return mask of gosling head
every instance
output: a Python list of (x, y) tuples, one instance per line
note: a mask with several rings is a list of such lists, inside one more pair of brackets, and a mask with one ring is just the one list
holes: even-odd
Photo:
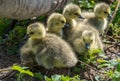
[(82, 39), (85, 46), (85, 49), (89, 49), (95, 38), (95, 35), (92, 31), (86, 30), (84, 31), (83, 31), (82, 35)]
[(52, 13), (54, 14), (51, 14), (47, 21), (48, 31), (57, 31), (63, 28), (66, 22), (66, 21), (65, 17), (61, 14), (57, 13)]
[(44, 38), (46, 34), (44, 25), (41, 23), (32, 23), (34, 24), (30, 24), (27, 28), (27, 36), (28, 34), (30, 38), (33, 39), (39, 39)]
[(108, 18), (106, 17), (112, 18), (110, 6), (108, 4), (104, 3), (101, 3), (97, 4), (94, 8), (94, 12), (96, 16), (96, 17), (103, 18)]
[(82, 18), (81, 13), (81, 9), (79, 8), (80, 7), (74, 4), (68, 4), (68, 6), (67, 4), (63, 10), (63, 15), (64, 15), (66, 19), (71, 19)]

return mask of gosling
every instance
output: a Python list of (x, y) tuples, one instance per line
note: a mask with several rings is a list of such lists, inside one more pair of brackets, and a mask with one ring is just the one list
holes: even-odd
[[(80, 24), (78, 24), (76, 29), (68, 40), (69, 40), (69, 42), (72, 46), (75, 52), (77, 52), (79, 54), (86, 52), (86, 50), (93, 49), (101, 49), (101, 51), (105, 51), (103, 49), (103, 45), (101, 39), (99, 35), (99, 32), (94, 28), (89, 25), (87, 25), (79, 23)], [(79, 27), (80, 25), (80, 29)]]
[(38, 64), (36, 62), (35, 59), (35, 55), (30, 48), (29, 49), (28, 43), (26, 43), (21, 47), (20, 52), (20, 56), (22, 65), (24, 65), (29, 67), (33, 67)]
[(74, 4), (69, 4), (65, 6), (63, 10), (63, 14), (66, 19), (67, 24), (66, 25), (63, 29), (64, 39), (66, 39), (66, 41), (69, 37), (69, 35), (70, 37), (76, 27), (77, 23), (76, 19), (81, 18), (82, 18), (81, 13), (81, 9), (79, 8), (80, 7)]
[(54, 14), (51, 14), (47, 21), (47, 25), (48, 31), (49, 33), (53, 33), (61, 37), (63, 37), (63, 33), (62, 29), (64, 26), (66, 22), (66, 21), (65, 17), (61, 14), (57, 13), (52, 13)]
[(67, 67), (72, 67), (76, 65), (77, 61), (78, 61), (74, 52), (73, 52), (71, 47), (63, 40), (58, 36), (54, 34), (46, 33), (45, 30), (44, 25), (40, 23), (36, 23), (29, 25), (27, 29), (27, 33), (30, 37), (28, 41), (29, 43), (29, 45), (35, 55), (35, 58), (38, 64), (39, 65), (43, 66), (47, 69), (53, 69), (54, 67), (58, 68)]
[(96, 46), (95, 36), (94, 32), (87, 30), (86, 30), (82, 32), (82, 34), (80, 38), (76, 38), (73, 42), (73, 47), (78, 54), (83, 54), (87, 52), (88, 50), (92, 49), (92, 50), (96, 48), (97, 44)]
[(94, 8), (94, 16), (92, 13), (88, 14), (90, 13), (87, 14), (86, 12), (87, 16), (88, 19), (84, 19), (84, 21), (85, 23), (90, 25), (97, 29), (98, 30), (100, 34), (104, 33), (105, 28), (106, 29), (108, 21), (107, 22), (107, 17), (108, 17), (112, 18), (111, 13), (110, 15), (111, 11), (110, 6), (108, 4), (104, 3), (101, 3), (97, 4)]

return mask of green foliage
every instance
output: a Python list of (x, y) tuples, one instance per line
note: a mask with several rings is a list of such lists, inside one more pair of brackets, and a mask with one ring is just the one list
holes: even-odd
[(120, 77), (120, 60), (118, 59), (119, 60), (114, 59), (110, 60), (104, 60), (98, 59), (98, 61), (96, 62), (100, 63), (98, 67), (99, 68), (108, 67), (106, 68), (110, 69), (104, 72), (111, 80), (112, 81), (119, 81)]
[(92, 63), (96, 61), (98, 55), (99, 57), (102, 53), (103, 56), (104, 53), (99, 49), (91, 49), (93, 50), (89, 50), (87, 53), (86, 57), (87, 63)]
[[(120, 24), (119, 23), (111, 24), (113, 23), (109, 24), (110, 27), (112, 31), (112, 35), (115, 36), (120, 36)], [(120, 22), (120, 21), (119, 20), (119, 22)]]
[(73, 77), (66, 76), (62, 75), (52, 75), (51, 78), (50, 78), (46, 76), (45, 77), (45, 81), (83, 81), (85, 80), (81, 80), (79, 76), (80, 75), (77, 75)]
[[(112, 34), (114, 36), (120, 36), (120, 14), (119, 16), (120, 12), (120, 6), (119, 6), (117, 11), (116, 11), (116, 15), (115, 15), (113, 20), (112, 23), (109, 24), (111, 30), (109, 30)], [(115, 11), (116, 6), (118, 2), (119, 1), (115, 1), (111, 6), (112, 13), (114, 13)]]
[(29, 70), (25, 70), (28, 68), (26, 67), (21, 67), (17, 65), (13, 65), (12, 70), (16, 70), (17, 71), (21, 74), (26, 74), (31, 76), (35, 75)]
[(62, 75), (59, 75), (55, 74), (57, 75), (52, 75), (49, 79), (49, 77), (45, 75), (44, 77), (41, 73), (37, 72), (39, 73), (34, 73), (29, 70), (28, 67), (21, 67), (18, 65), (13, 65), (12, 70), (18, 71), (19, 73), (17, 75), (17, 81), (26, 81), (24, 77), (24, 75), (28, 75), (34, 78), (36, 78), (40, 80), (41, 81), (83, 81), (85, 80), (81, 80), (79, 75), (77, 75), (73, 77), (66, 76)]
[(16, 26), (12, 31), (11, 30), (7, 36), (6, 34), (6, 38), (3, 39), (1, 36), (0, 41), (0, 45), (3, 45), (1, 46), (0, 47), (2, 51), (3, 49), (5, 53), (6, 51), (6, 53), (11, 55), (12, 54), (17, 54), (19, 51), (18, 47), (19, 49), (19, 44), (25, 39), (23, 39), (26, 33), (26, 28), (21, 26)]
[(4, 18), (0, 18), (0, 36), (2, 36), (6, 33), (3, 32), (7, 32), (5, 31), (9, 28), (8, 27), (10, 24), (12, 20), (10, 19)]
[(111, 79), (111, 81), (119, 81), (120, 77), (120, 71), (119, 73), (116, 69), (115, 71), (111, 70), (110, 71), (106, 73)]
[(94, 6), (95, 5), (95, 1), (93, 0), (74, 0), (73, 3), (77, 4), (83, 9), (92, 9)]
[[(74, 73), (79, 73), (80, 72), (80, 68), (78, 67), (74, 67), (73, 70)], [(84, 70), (84, 69), (85, 68), (81, 69)], [(82, 67), (81, 66), (81, 68), (82, 68)]]
[(44, 77), (39, 71), (38, 73), (34, 73), (34, 77), (40, 80), (40, 81), (44, 81)]
[(33, 77), (35, 75), (29, 70), (25, 70), (28, 68), (26, 67), (21, 67), (17, 65), (13, 65), (12, 70), (18, 71), (20, 73), (18, 74), (17, 75), (17, 81), (26, 81), (23, 77), (25, 74)]
[[(112, 24), (116, 24), (117, 23), (120, 27), (120, 14), (119, 16), (120, 12), (120, 6), (119, 6), (115, 16), (113, 20)], [(111, 9), (113, 13), (114, 12), (117, 4), (118, 2), (117, 1), (115, 2), (111, 5)]]

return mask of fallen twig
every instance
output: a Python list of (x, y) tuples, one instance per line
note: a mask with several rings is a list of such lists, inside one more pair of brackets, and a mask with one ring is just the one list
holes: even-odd
[(18, 72), (16, 71), (10, 70), (12, 71), (10, 71), (5, 75), (0, 77), (0, 80), (4, 80), (9, 78), (13, 76)]
[(11, 70), (11, 66), (10, 68), (0, 69), (0, 72), (6, 71), (10, 71)]
[(108, 48), (107, 50), (113, 54), (117, 55), (118, 56), (119, 56), (118, 53), (116, 53), (112, 51)]
[(107, 38), (105, 37), (109, 38), (107, 37), (114, 39), (120, 39), (120, 36), (112, 36), (106, 35), (103, 37)]
[(103, 41), (103, 43), (107, 44), (111, 44), (110, 45), (112, 44), (115, 45), (120, 46), (120, 42), (115, 42), (107, 41)]
[(92, 69), (96, 71), (99, 71), (97, 69), (91, 66), (86, 63), (79, 60), (77, 61), (83, 64)]
[(91, 73), (87, 70), (86, 71), (88, 76), (91, 81), (94, 81), (92, 75), (91, 77)]

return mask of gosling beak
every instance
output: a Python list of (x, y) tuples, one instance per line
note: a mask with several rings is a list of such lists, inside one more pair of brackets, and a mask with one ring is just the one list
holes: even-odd
[(80, 15), (79, 18), (83, 19), (85, 18)]
[(85, 43), (85, 48), (88, 49), (90, 48), (90, 44), (89, 43)]
[(112, 18), (114, 17), (110, 14), (109, 13), (108, 18)]
[(70, 27), (69, 23), (65, 23), (64, 27)]

